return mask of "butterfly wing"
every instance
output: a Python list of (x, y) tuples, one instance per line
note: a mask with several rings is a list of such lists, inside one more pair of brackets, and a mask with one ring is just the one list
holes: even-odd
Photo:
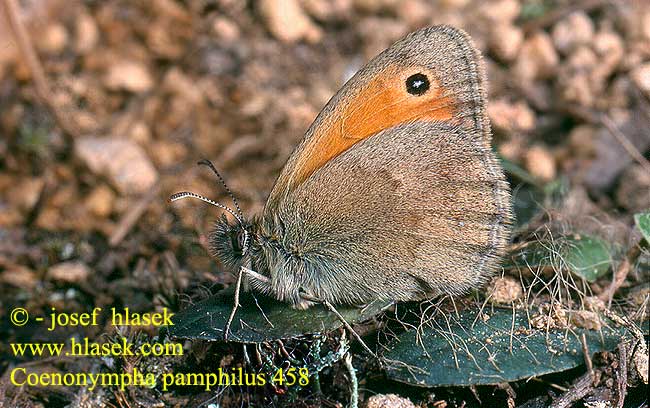
[[(294, 151), (279, 176), (267, 202), (267, 207), (274, 208), (280, 200), (307, 179), (319, 168), (360, 141), (388, 128), (412, 121), (452, 121), (457, 125), (470, 131), (478, 132), (478, 136), (488, 147), (490, 143), (490, 130), (485, 109), (485, 82), (480, 55), (465, 32), (449, 26), (434, 26), (417, 31), (404, 38), (376, 57), (348, 81), (326, 105), (307, 131), (302, 141)], [(404, 83), (410, 77), (419, 74), (427, 75), (430, 87), (426, 93), (418, 95), (409, 94)]]
[[(478, 54), (465, 34), (451, 27), (432, 27), (409, 35), (373, 60), (339, 91), (320, 114), (284, 168), (272, 192), (264, 212), (263, 224), (267, 234), (281, 236), (280, 251), (266, 254), (276, 294), (281, 299), (295, 298), (297, 287), (332, 301), (357, 303), (380, 297), (401, 300), (419, 299), (438, 292), (459, 293), (480, 282), (494, 270), (507, 242), (510, 211), (509, 189), (502, 170), (491, 150), (489, 125), (485, 113), (485, 92), (484, 77)], [(423, 76), (428, 80), (428, 91), (420, 94), (409, 92), (409, 85), (422, 85), (422, 81), (407, 82)]]
[(507, 241), (509, 214), (509, 190), (492, 152), (478, 141), (477, 135), (447, 123), (414, 122), (389, 129), (360, 142), (323, 166), (289, 195), (276, 214), (284, 226), (284, 246), (295, 255), (282, 261), (280, 282), (295, 282), (314, 295), (338, 302), (358, 303), (377, 298), (412, 300), (429, 296), (439, 291), (446, 293), (460, 293), (481, 282), (494, 271)]

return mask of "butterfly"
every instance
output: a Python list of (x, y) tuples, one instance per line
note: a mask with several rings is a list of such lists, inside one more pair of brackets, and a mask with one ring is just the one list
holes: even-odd
[[(234, 198), (236, 210), (211, 201), (233, 215), (232, 220), (222, 216), (209, 236), (210, 252), (228, 267), (238, 269), (237, 294), (241, 285), (303, 309), (321, 300), (333, 304), (364, 304), (377, 299), (404, 301), (427, 299), (442, 294), (460, 294), (483, 283), (496, 271), (508, 241), (512, 217), (510, 191), (504, 172), (491, 147), (491, 132), (486, 110), (486, 78), (480, 54), (464, 31), (448, 26), (433, 26), (416, 31), (398, 41), (368, 63), (333, 96), (314, 121), (280, 173), (261, 214), (246, 219)], [(208, 200), (185, 191), (173, 196), (172, 200), (190, 196)]]

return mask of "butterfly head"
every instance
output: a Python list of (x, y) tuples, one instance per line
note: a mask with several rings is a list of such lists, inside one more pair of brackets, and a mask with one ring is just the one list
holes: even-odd
[(210, 161), (205, 159), (198, 162), (198, 164), (206, 166), (212, 170), (232, 200), (234, 205), (234, 209), (192, 192), (180, 192), (171, 196), (170, 200), (174, 201), (188, 197), (198, 199), (208, 203), (225, 211), (231, 215), (235, 221), (231, 224), (225, 214), (216, 222), (215, 227), (209, 236), (209, 248), (213, 255), (221, 261), (225, 266), (232, 267), (236, 267), (240, 266), (244, 257), (248, 254), (251, 242), (250, 233), (251, 225), (246, 221), (236, 198), (229, 188), (221, 175)]
[(227, 268), (237, 268), (242, 265), (244, 259), (249, 253), (251, 241), (250, 225), (244, 221), (236, 220), (231, 223), (224, 214), (215, 224), (214, 228), (209, 236), (209, 247), (212, 255), (221, 261)]

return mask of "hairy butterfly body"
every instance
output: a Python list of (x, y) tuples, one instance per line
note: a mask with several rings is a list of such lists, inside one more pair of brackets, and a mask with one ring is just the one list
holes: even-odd
[(250, 221), (239, 219), (232, 224), (223, 216), (210, 236), (211, 252), (225, 264), (234, 268), (244, 267), (257, 273), (244, 274), (245, 285), (298, 307), (309, 307), (311, 298), (337, 303), (361, 304), (377, 299), (401, 301), (425, 299), (441, 293), (459, 294), (484, 282), (496, 269), (508, 240), (511, 217), (510, 191), (502, 169), (491, 149), (491, 134), (486, 112), (486, 83), (480, 55), (465, 32), (446, 26), (435, 26), (412, 33), (376, 57), (344, 85), (322, 110), (284, 167), (261, 214)]

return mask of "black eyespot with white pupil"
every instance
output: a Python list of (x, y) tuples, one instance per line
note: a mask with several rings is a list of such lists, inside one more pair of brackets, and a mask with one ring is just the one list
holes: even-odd
[(410, 76), (406, 79), (406, 88), (408, 93), (415, 96), (419, 96), (425, 94), (430, 87), (430, 82), (426, 75), (421, 73), (417, 73)]

